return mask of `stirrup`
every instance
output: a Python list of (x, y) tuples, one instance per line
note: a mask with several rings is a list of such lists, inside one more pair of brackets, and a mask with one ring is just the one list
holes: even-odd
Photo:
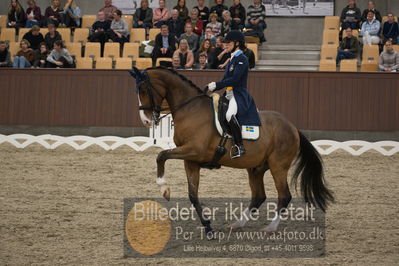
[(240, 148), (236, 143), (235, 145), (231, 147), (230, 154), (231, 159), (239, 158), (240, 157), (244, 155), (245, 154), (245, 150), (243, 146)]

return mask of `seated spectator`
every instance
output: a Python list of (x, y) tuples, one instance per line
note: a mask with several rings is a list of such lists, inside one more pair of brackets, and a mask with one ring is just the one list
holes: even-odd
[(198, 11), (199, 10), (193, 9), (191, 13), (191, 17), (185, 22), (187, 23), (191, 23), (193, 30), (194, 33), (198, 35), (198, 37), (201, 37), (203, 30), (203, 21), (200, 19), (198, 19)]
[(362, 13), (361, 21), (364, 22), (367, 20), (368, 11), (373, 11), (375, 15), (374, 18), (375, 19), (379, 21), (380, 23), (382, 22), (382, 18), (380, 13), (379, 11), (375, 9), (375, 5), (374, 1), (368, 1), (368, 8), (364, 10), (363, 15)]
[(340, 18), (341, 24), (342, 29), (345, 29), (349, 27), (352, 29), (359, 29), (359, 23), (361, 20), (361, 13), (360, 9), (356, 7), (356, 5), (355, 0), (348, 0), (348, 5), (342, 10)]
[(200, 53), (199, 55), (198, 64), (197, 62), (194, 66), (194, 69), (202, 70), (203, 69), (209, 69), (209, 66), (207, 61), (208, 57), (209, 56), (205, 53)]
[(396, 52), (393, 48), (392, 43), (391, 41), (387, 41), (385, 45), (386, 50), (382, 52), (379, 58), (379, 67), (380, 71), (385, 72), (397, 72), (399, 68), (399, 53)]
[(22, 41), (21, 39), (20, 46), (21, 50), (17, 52), (16, 56), (14, 58), (13, 68), (29, 68), (32, 66), (35, 57), (34, 52), (30, 47), (29, 49), (30, 44), (28, 40), (23, 39)]
[(246, 14), (246, 11), (244, 7), (240, 2), (240, 0), (233, 0), (233, 4), (230, 8), (229, 10), (232, 18), (235, 21), (241, 31), (245, 26)]
[(172, 68), (176, 70), (184, 69), (185, 68), (181, 66), (180, 62), (180, 58), (177, 54), (176, 56), (173, 56), (172, 59)]
[(33, 50), (38, 50), (39, 48), (40, 43), (44, 42), (44, 40), (43, 36), (40, 32), (40, 27), (36, 25), (34, 25), (30, 31), (24, 34), (23, 39), (27, 40), (29, 43), (29, 47)]
[(51, 50), (54, 46), (54, 42), (58, 40), (62, 40), (62, 37), (59, 32), (58, 32), (53, 24), (49, 24), (48, 27), (48, 32), (45, 36), (44, 40), (47, 47), (47, 49)]
[(362, 25), (363, 43), (365, 45), (379, 44), (380, 42), (379, 34), (380, 28), (380, 23), (378, 20), (374, 19), (374, 15), (375, 15), (373, 11), (368, 11), (368, 14), (367, 19)]
[(266, 40), (264, 34), (264, 30), (265, 30), (267, 26), (265, 21), (266, 13), (265, 7), (261, 2), (260, 0), (253, 0), (253, 4), (248, 7), (247, 17), (248, 19), (248, 23), (244, 26), (247, 28), (257, 31), (260, 41), (261, 42), (265, 42)]
[(75, 0), (67, 0), (63, 11), (61, 15), (61, 19), (65, 27), (80, 27), (81, 19), (82, 16), (80, 8), (77, 6)]
[(346, 33), (346, 37), (342, 40), (339, 47), (337, 56), (336, 61), (337, 66), (341, 60), (346, 59), (352, 59), (357, 58), (358, 51), (359, 47), (359, 43), (358, 39), (354, 36), (352, 30), (349, 26), (346, 30), (345, 28)]
[(51, 4), (50, 6), (46, 8), (44, 16), (44, 25), (52, 24), (58, 27), (61, 22), (61, 13), (63, 10), (62, 11), (60, 0), (51, 0)]
[(113, 42), (117, 42), (123, 45), (124, 43), (129, 41), (128, 39), (129, 31), (127, 22), (122, 17), (122, 13), (120, 10), (116, 10), (114, 14), (114, 18), (112, 22), (111, 23), (110, 29), (108, 32), (108, 38), (112, 40)]
[(224, 0), (215, 0), (215, 5), (210, 8), (210, 13), (216, 13), (220, 22), (221, 22), (222, 18), (222, 15), (223, 11), (228, 10), (228, 7), (224, 5)]
[(186, 1), (184, 0), (178, 0), (177, 5), (172, 9), (176, 9), (177, 10), (179, 15), (178, 15), (180, 20), (185, 21), (189, 18), (188, 13), (189, 12), (186, 6)]
[(29, 0), (27, 1), (28, 7), (26, 11), (26, 22), (25, 27), (28, 28), (32, 28), (33, 25), (40, 25), (42, 18), (40, 7), (37, 6), (35, 0)]
[(169, 9), (165, 7), (165, 0), (159, 0), (159, 8), (154, 9), (153, 14), (153, 25), (158, 28), (160, 28), (162, 25), (167, 24), (169, 18), (171, 17)]
[(249, 65), (249, 69), (253, 69), (255, 66), (256, 58), (255, 60), (255, 55), (253, 51), (247, 47), (243, 50), (244, 55), (248, 58)]
[(9, 52), (5, 41), (0, 41), (0, 67), (10, 67), (12, 66), (11, 61), (11, 57), (10, 52)]
[(224, 68), (224, 67), (227, 63), (230, 57), (230, 53), (226, 50), (224, 48), (223, 37), (219, 36), (216, 41), (216, 46), (212, 54), (213, 61), (211, 66), (209, 66), (213, 69), (219, 69)]
[(103, 11), (99, 11), (97, 15), (97, 21), (92, 25), (88, 39), (91, 42), (99, 42), (101, 45), (101, 56), (103, 53), (105, 41), (106, 43), (108, 40), (108, 36), (107, 32), (110, 30), (111, 26), (111, 21), (107, 20), (105, 20), (105, 15)]
[(167, 57), (172, 58), (174, 51), (175, 51), (176, 43), (174, 35), (170, 34), (169, 30), (167, 25), (162, 25), (161, 28), (161, 32), (156, 36), (155, 41), (155, 46), (152, 52), (151, 56), (153, 60), (153, 62), (154, 66), (157, 59), (157, 58), (162, 57)]
[(205, 1), (203, 0), (198, 0), (198, 5), (193, 8), (196, 9), (199, 11), (198, 18), (202, 20), (205, 26), (208, 23), (209, 17), (210, 12), (208, 7), (206, 6), (205, 5)]
[(8, 18), (7, 27), (10, 28), (15, 28), (17, 31), (17, 35), (18, 33), (19, 28), (26, 26), (25, 25), (25, 19), (26, 19), (24, 10), (18, 0), (11, 0), (8, 9)]
[(209, 17), (210, 21), (207, 25), (207, 27), (211, 27), (212, 29), (212, 31), (215, 36), (219, 36), (221, 34), (222, 30), (222, 23), (218, 21), (218, 17), (216, 13), (211, 13)]
[(222, 21), (222, 31), (221, 35), (224, 36), (229, 32), (232, 30), (237, 30), (239, 29), (238, 26), (234, 20), (232, 20), (230, 13), (230, 11), (226, 10), (225, 10), (222, 15), (223, 20)]
[(205, 29), (205, 33), (201, 36), (200, 41), (201, 44), (203, 41), (203, 40), (207, 39), (211, 41), (212, 42), (212, 46), (215, 46), (216, 42), (216, 38), (212, 31), (212, 28), (207, 26)]
[(180, 66), (185, 69), (192, 69), (192, 67), (194, 63), (194, 59), (193, 52), (190, 50), (189, 45), (186, 39), (182, 39), (179, 44), (179, 48), (174, 52), (173, 57), (178, 56), (180, 59)]
[(133, 19), (134, 22), (133, 27), (136, 28), (152, 28), (153, 12), (153, 11), (149, 6), (148, 0), (141, 0), (140, 8), (138, 8), (134, 14)]
[(105, 15), (105, 20), (112, 21), (113, 19), (113, 15), (114, 13), (117, 9), (118, 8), (112, 5), (112, 0), (104, 0), (104, 7), (99, 10), (99, 12), (103, 12)]
[(70, 55), (63, 42), (59, 40), (54, 43), (54, 48), (48, 56), (46, 60), (47, 60), (47, 67), (50, 68), (74, 68), (74, 62), (72, 56)]
[(387, 14), (388, 20), (384, 23), (383, 28), (382, 34), (383, 36), (383, 41), (384, 45), (389, 39), (392, 43), (393, 44), (397, 44), (397, 40), (399, 35), (399, 23), (394, 20), (394, 16), (391, 12)]
[(188, 41), (189, 47), (189, 48), (192, 52), (196, 52), (198, 48), (198, 40), (199, 40), (198, 36), (194, 33), (193, 34), (191, 23), (186, 23), (185, 26), (185, 33), (180, 36), (180, 40), (184, 39)]
[(175, 9), (174, 8), (171, 12), (172, 16), (171, 17), (168, 21), (169, 31), (175, 38), (177, 40), (179, 39), (182, 33), (184, 33), (184, 21), (180, 20), (180, 19), (178, 15), (179, 14), (177, 10)]
[[(207, 55), (207, 59), (211, 59), (212, 61), (212, 53), (214, 48), (213, 47), (211, 40), (207, 39), (206, 39), (202, 41), (200, 47), (197, 52), (196, 52), (194, 57), (195, 63), (198, 63), (199, 61), (199, 55), (203, 53), (204, 53)], [(212, 62), (209, 63), (212, 64)]]
[(46, 62), (46, 60), (49, 54), (49, 49), (48, 51), (46, 43), (41, 43), (40, 46), (39, 50), (36, 52), (35, 59), (33, 66), (36, 68), (42, 68), (46, 67), (47, 60)]

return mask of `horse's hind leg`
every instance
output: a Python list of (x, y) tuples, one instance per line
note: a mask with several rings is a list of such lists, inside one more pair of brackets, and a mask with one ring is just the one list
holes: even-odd
[(207, 233), (212, 232), (212, 229), (210, 225), (210, 220), (205, 218), (203, 214), (203, 210), (201, 205), (200, 204), (198, 196), (199, 181), (200, 175), (200, 167), (198, 163), (196, 163), (189, 161), (185, 160), (184, 163), (185, 168), (187, 177), (189, 198), (191, 202), (195, 208), (200, 220), (202, 224), (205, 228), (205, 232)]
[(270, 161), (270, 169), (274, 180), (278, 195), (278, 201), (276, 214), (274, 218), (270, 224), (261, 230), (267, 232), (273, 232), (277, 230), (280, 220), (280, 213), (282, 209), (287, 207), (292, 198), (287, 181), (287, 177), (290, 164), (286, 164), (284, 165), (278, 162), (273, 164), (273, 161)]
[(241, 216), (239, 220), (238, 220), (230, 226), (231, 229), (235, 229), (243, 227), (249, 220), (250, 213), (256, 211), (266, 199), (263, 177), (268, 168), (266, 164), (265, 167), (260, 167), (259, 169), (255, 168), (251, 169), (247, 169), (249, 177), (249, 183), (251, 190), (251, 201), (249, 207), (245, 209)]

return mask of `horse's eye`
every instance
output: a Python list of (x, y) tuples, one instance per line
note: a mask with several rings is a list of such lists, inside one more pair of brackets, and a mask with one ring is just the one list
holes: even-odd
[(140, 86), (139, 89), (140, 92), (147, 93), (147, 89), (148, 91), (146, 84), (145, 86), (144, 84)]

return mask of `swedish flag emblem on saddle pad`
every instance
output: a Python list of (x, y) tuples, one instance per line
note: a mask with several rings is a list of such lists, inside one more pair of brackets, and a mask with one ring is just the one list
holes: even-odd
[[(242, 128), (242, 136), (243, 140), (250, 140), (254, 141), (259, 139), (259, 126), (253, 126), (243, 125)], [(215, 116), (215, 123), (216, 129), (217, 129), (220, 136), (222, 136), (223, 132), (222, 128), (218, 119), (217, 120), (217, 116)], [(231, 138), (231, 137), (232, 136), (228, 137)]]
[(254, 132), (255, 130), (254, 126), (245, 126), (245, 131), (248, 132)]
[(243, 139), (248, 140), (257, 140), (259, 137), (259, 126), (249, 126), (245, 125), (243, 126), (242, 127), (242, 135)]
[[(260, 135), (260, 131), (259, 126), (249, 125), (242, 125), (242, 136), (243, 140), (249, 140), (254, 141), (258, 140)], [(220, 122), (218, 118), (218, 101), (220, 97), (218, 94), (212, 94), (213, 102), (214, 115), (215, 127), (217, 130), (220, 136), (222, 136), (223, 132), (223, 130)], [(228, 137), (231, 138), (231, 136)]]

